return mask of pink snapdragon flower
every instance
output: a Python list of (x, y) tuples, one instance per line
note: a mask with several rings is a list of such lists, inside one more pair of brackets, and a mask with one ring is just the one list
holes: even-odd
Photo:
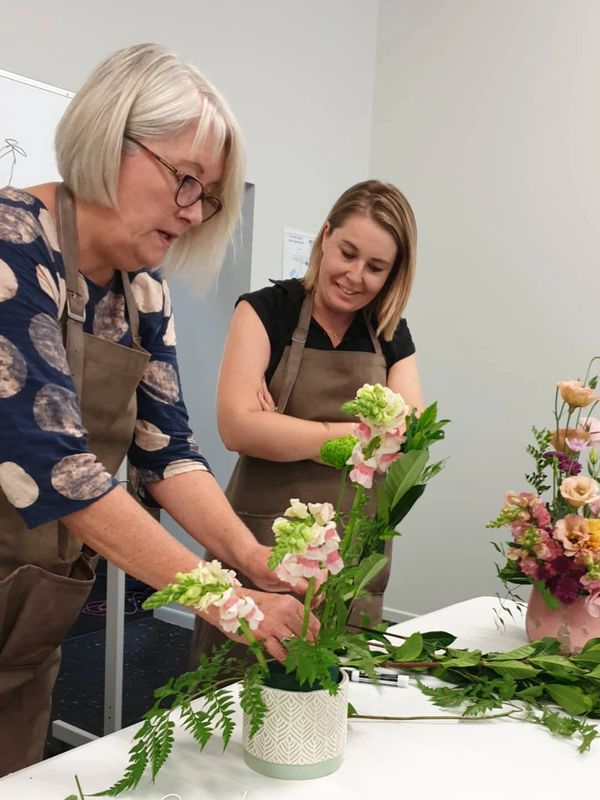
[(347, 463), (353, 465), (353, 469), (350, 472), (349, 477), (351, 481), (360, 485), (366, 489), (370, 489), (373, 483), (373, 479), (377, 468), (377, 462), (375, 457), (366, 458), (363, 449), (359, 441), (355, 446)]
[(238, 632), (240, 620), (244, 619), (251, 630), (256, 630), (260, 623), (264, 618), (264, 614), (258, 607), (253, 598), (247, 595), (240, 596), (235, 594), (232, 588), (225, 592), (221, 598), (212, 604), (219, 609), (219, 625), (224, 632)]
[(313, 504), (304, 504), (293, 498), (286, 512), (286, 517), (280, 517), (272, 524), (276, 539), (276, 550), (287, 550), (276, 564), (275, 573), (283, 581), (295, 586), (301, 578), (314, 578), (320, 582), (324, 581), (329, 573), (335, 574), (343, 568), (343, 562), (339, 554), (340, 537), (337, 532), (334, 516), (334, 509), (331, 503)]

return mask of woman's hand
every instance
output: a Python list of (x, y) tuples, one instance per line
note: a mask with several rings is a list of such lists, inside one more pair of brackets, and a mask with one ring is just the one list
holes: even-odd
[(258, 399), (261, 410), (273, 412), (277, 412), (277, 407), (268, 389), (265, 378), (263, 376), (260, 389), (257, 394)]
[[(253, 634), (257, 640), (261, 641), (269, 654), (279, 661), (284, 662), (287, 653), (285, 644), (290, 638), (301, 635), (304, 615), (304, 607), (297, 599), (288, 594), (277, 594), (241, 588), (235, 593), (250, 596), (265, 616)], [(307, 641), (314, 641), (319, 631), (319, 621), (311, 612), (306, 637)], [(213, 606), (204, 614), (198, 615), (208, 619), (211, 624), (219, 627), (219, 616), (218, 609)], [(242, 634), (224, 633), (232, 640), (248, 645), (248, 641)]]

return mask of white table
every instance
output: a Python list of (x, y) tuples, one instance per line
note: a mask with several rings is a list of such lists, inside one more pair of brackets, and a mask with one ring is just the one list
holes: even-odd
[[(579, 754), (571, 741), (552, 737), (543, 727), (507, 719), (479, 722), (441, 721), (388, 722), (350, 721), (346, 755), (342, 767), (332, 775), (312, 781), (282, 781), (261, 776), (248, 769), (242, 760), (241, 725), (237, 726), (231, 744), (223, 754), (219, 741), (211, 741), (202, 754), (188, 734), (178, 730), (175, 748), (153, 786), (146, 778), (133, 794), (122, 795), (140, 800), (289, 800), (340, 800), (350, 798), (431, 798), (435, 800), (574, 800), (597, 797), (600, 777), (600, 742), (593, 743), (591, 752)], [(61, 800), (75, 791), (74, 774), (78, 775), (86, 794), (105, 788), (122, 775), (135, 726), (131, 726), (0, 780), (0, 798)], [(526, 641), (522, 620), (507, 620), (505, 630), (496, 628), (493, 608), (499, 606), (494, 597), (479, 597), (436, 611), (395, 626), (391, 630), (406, 634), (418, 630), (444, 630), (458, 635), (456, 646), (480, 648), (484, 651), (513, 649)], [(399, 715), (440, 713), (417, 688), (379, 688), (363, 684), (351, 684), (350, 699), (360, 713)]]

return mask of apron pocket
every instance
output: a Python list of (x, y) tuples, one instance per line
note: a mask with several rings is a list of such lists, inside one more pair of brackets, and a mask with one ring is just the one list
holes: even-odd
[(59, 646), (78, 615), (89, 594), (95, 578), (94, 571), (86, 557), (82, 554), (73, 565), (70, 576), (66, 577), (54, 574), (34, 565), (27, 565), (20, 567), (0, 582), (0, 671), (33, 668), (40, 664)]

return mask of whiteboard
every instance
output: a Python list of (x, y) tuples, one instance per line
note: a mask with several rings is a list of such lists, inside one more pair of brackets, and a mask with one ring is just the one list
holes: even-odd
[(56, 127), (74, 93), (0, 69), (0, 187), (7, 185), (22, 187), (60, 179), (56, 165), (54, 150), (54, 135)]

